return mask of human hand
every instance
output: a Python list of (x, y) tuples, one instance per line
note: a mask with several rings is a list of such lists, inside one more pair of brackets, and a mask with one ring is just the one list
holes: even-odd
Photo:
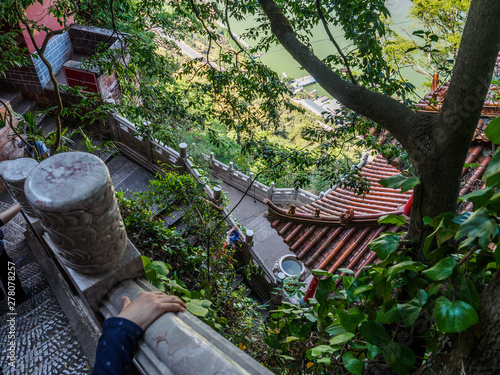
[(178, 297), (165, 294), (161, 292), (142, 292), (137, 298), (132, 301), (128, 297), (124, 296), (122, 298), (122, 310), (117, 316), (129, 320), (140, 326), (144, 331), (158, 318), (166, 312), (183, 312), (186, 307), (183, 301)]

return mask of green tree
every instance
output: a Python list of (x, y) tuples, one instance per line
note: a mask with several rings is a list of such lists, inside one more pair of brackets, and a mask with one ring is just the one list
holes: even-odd
[[(390, 81), (381, 79), (390, 76), (388, 67), (378, 60), (380, 79), (376, 82), (370, 78), (369, 72), (378, 67), (369, 61), (372, 56), (380, 58), (380, 46), (370, 32), (384, 34), (379, 15), (388, 15), (383, 2), (361, 1), (316, 1), (315, 11), (307, 3), (276, 2), (272, 0), (259, 0), (259, 4), (266, 18), (262, 28), (270, 26), (274, 36), (302, 67), (312, 75), (325, 90), (347, 107), (385, 128), (400, 142), (408, 154), (414, 171), (421, 183), (414, 188), (414, 198), (408, 237), (414, 243), (414, 250), (410, 255), (414, 261), (426, 261), (424, 250), (425, 237), (431, 232), (422, 219), (426, 216), (433, 217), (456, 208), (460, 175), (473, 133), (477, 125), (484, 100), (489, 88), (500, 45), (500, 34), (495, 27), (500, 14), (500, 2), (488, 0), (472, 0), (446, 99), (441, 110), (437, 115), (418, 112), (399, 101), (375, 91), (381, 91), (390, 94)], [(351, 76), (351, 83), (344, 79), (326, 62), (316, 57), (304, 38), (304, 27), (321, 20), (324, 24), (329, 20), (325, 14), (330, 15), (330, 21), (341, 25), (349, 38), (359, 47), (356, 55), (366, 62), (369, 70), (362, 79)], [(485, 363), (475, 355), (464, 358), (471, 367), (485, 368)], [(340, 57), (350, 64), (349, 58), (339, 51)], [(499, 282), (495, 279), (491, 282), (495, 285)], [(443, 368), (442, 373), (449, 373)], [(485, 356), (491, 357), (491, 352)]]
[(396, 34), (385, 43), (384, 52), (393, 65), (410, 65), (414, 71), (432, 78), (434, 74), (442, 72), (448, 78), (457, 57), (463, 29), (471, 0), (414, 0), (409, 12), (409, 16), (417, 24)]

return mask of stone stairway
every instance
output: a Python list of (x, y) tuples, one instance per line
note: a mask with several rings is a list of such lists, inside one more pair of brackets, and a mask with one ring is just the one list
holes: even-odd
[[(47, 282), (46, 278), (32, 253), (24, 236), (25, 226), (24, 218), (19, 214), (2, 228), (5, 234), (5, 244), (6, 250), (15, 263), (17, 272), (23, 285), (29, 287), (32, 294), (31, 298), (16, 307), (16, 358), (15, 367), (8, 366), (7, 356), (7, 343), (10, 341), (7, 334), (9, 325), (7, 319), (13, 316), (8, 314), (7, 300), (0, 300), (0, 374), (41, 374), (89, 374), (91, 370), (90, 364), (84, 354), (76, 336), (75, 336), (69, 323)], [(0, 211), (7, 209), (13, 202), (8, 193), (4, 190), (0, 195)]]
[[(76, 335), (49, 285), (43, 272), (32, 253), (24, 236), (26, 224), (22, 215), (19, 214), (2, 228), (5, 234), (5, 243), (7, 251), (15, 263), (17, 272), (24, 286), (29, 287), (32, 293), (31, 298), (16, 308), (16, 363), (14, 368), (10, 367), (7, 360), (8, 326), (8, 308), (6, 299), (0, 302), (0, 375), (29, 374), (43, 375), (62, 374), (90, 374), (91, 364), (85, 355)], [(108, 153), (104, 153), (99, 156), (106, 162), (116, 191), (123, 190), (126, 196), (131, 196), (133, 192), (148, 190), (149, 182), (154, 176), (122, 155), (114, 156)], [(14, 203), (7, 191), (3, 190), (0, 194), (0, 212), (6, 209)], [(55, 129), (54, 119), (48, 116), (37, 124), (46, 132)], [(33, 109), (32, 103), (14, 98), (15, 111)], [(77, 141), (75, 148), (82, 149)]]

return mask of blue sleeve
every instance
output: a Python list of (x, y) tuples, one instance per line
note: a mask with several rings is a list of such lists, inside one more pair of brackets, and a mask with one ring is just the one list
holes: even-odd
[(96, 360), (94, 368), (91, 375), (116, 375), (129, 374), (133, 357), (137, 349), (137, 340), (144, 333), (141, 327), (126, 319), (113, 317), (106, 320), (103, 325), (103, 331), (98, 343), (96, 353)]

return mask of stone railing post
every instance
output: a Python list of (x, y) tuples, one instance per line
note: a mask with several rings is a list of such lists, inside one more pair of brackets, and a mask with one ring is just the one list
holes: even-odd
[(253, 245), (253, 240), (254, 234), (253, 230), (251, 230), (247, 229), (245, 234), (244, 239), (242, 242), (242, 252), (239, 254), (241, 255), (243, 259), (243, 263), (246, 265), (250, 264), (252, 257), (250, 250), (250, 249)]
[(252, 172), (250, 172), (249, 175), (247, 182), (247, 188), (251, 186), (254, 180), (254, 173)]
[(293, 195), (293, 200), (296, 200), (297, 198), (300, 186), (298, 183), (297, 183), (294, 190)]
[(45, 232), (42, 237), (45, 243), (61, 265), (90, 310), (95, 312), (103, 296), (120, 281), (145, 275), (140, 254), (127, 238), (125, 229), (107, 167), (102, 160), (92, 154), (79, 152), (69, 152), (55, 155), (43, 161), (32, 170), (25, 183), (26, 196), (41, 222), (42, 227)]
[(27, 158), (22, 158), (18, 159), (12, 160), (5, 164), (2, 173), (3, 178), (6, 184), (7, 189), (14, 199), (20, 204), (23, 211), (29, 216), (33, 218), (37, 218), (37, 214), (30, 204), (25, 194), (24, 185), (27, 178), (31, 171), (39, 164), (35, 159)]
[(218, 187), (214, 187), (213, 191), (214, 195), (214, 203), (219, 206), (221, 206), (222, 202), (222, 192), (221, 188), (217, 186)]
[(254, 232), (253, 230), (247, 230), (245, 234), (245, 243), (250, 247), (252, 247), (253, 246)]
[(234, 169), (233, 162), (230, 162), (229, 165), (229, 179), (232, 180)]
[(273, 182), (271, 182), (268, 192), (268, 199), (272, 201), (272, 198), (274, 193), (275, 187), (275, 183)]
[(185, 164), (187, 157), (188, 159), (187, 144), (183, 142), (179, 144), (179, 155), (178, 164), (181, 168), (181, 172), (185, 172), (186, 168)]
[(56, 248), (63, 264), (72, 269), (84, 274), (96, 274), (110, 270), (123, 254), (127, 243), (126, 233), (107, 168), (99, 158), (91, 154), (76, 152), (69, 152), (55, 155), (45, 160), (33, 170), (25, 184), (26, 196), (41, 220), (43, 228)]
[[(116, 123), (116, 120), (114, 116), (114, 111), (109, 111), (108, 116), (108, 122), (112, 140), (117, 141), (122, 141), (120, 134), (120, 132)], [(108, 99), (104, 102), (111, 105), (115, 104), (115, 100), (113, 99)]]

